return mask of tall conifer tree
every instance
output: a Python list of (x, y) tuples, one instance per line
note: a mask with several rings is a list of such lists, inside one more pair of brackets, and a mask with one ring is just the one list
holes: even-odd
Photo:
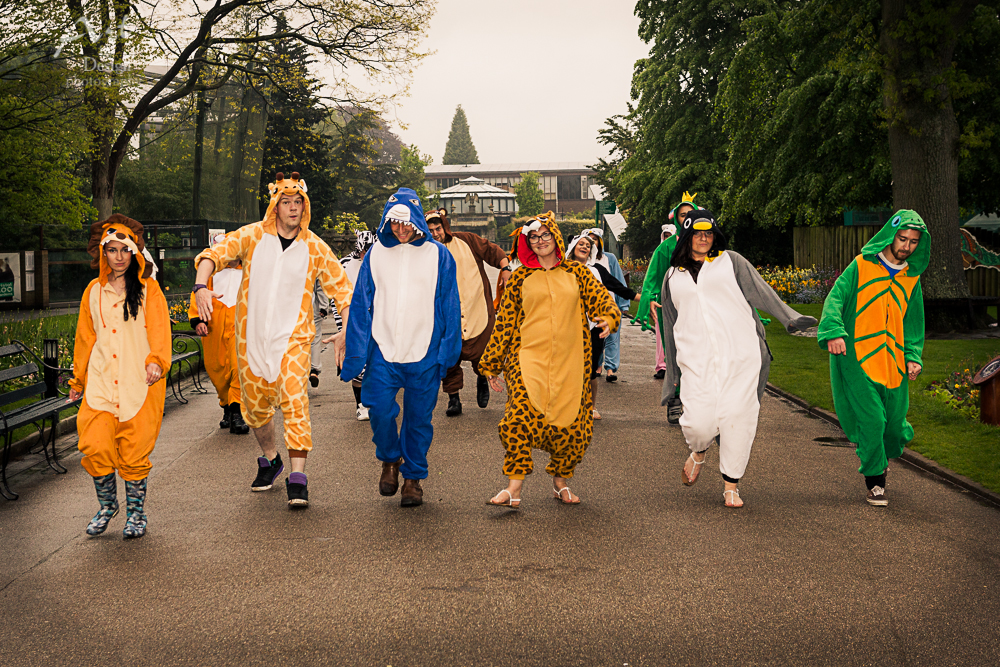
[(451, 129), (444, 153), (443, 164), (449, 165), (468, 164), (479, 164), (479, 159), (474, 145), (472, 141), (467, 119), (464, 110), (458, 104), (453, 120)]

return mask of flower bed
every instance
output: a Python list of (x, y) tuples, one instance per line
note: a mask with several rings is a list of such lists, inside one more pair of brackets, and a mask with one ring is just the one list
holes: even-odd
[(807, 269), (802, 269), (794, 267), (777, 267), (765, 266), (756, 268), (766, 282), (771, 286), (782, 300), (790, 304), (811, 304), (822, 303), (825, 299), (841, 272), (830, 267), (814, 267)]
[(978, 420), (980, 415), (979, 402), (979, 390), (972, 381), (975, 372), (971, 370), (975, 365), (970, 358), (959, 363), (960, 369), (951, 372), (943, 379), (930, 382), (926, 389), (930, 394), (970, 419)]

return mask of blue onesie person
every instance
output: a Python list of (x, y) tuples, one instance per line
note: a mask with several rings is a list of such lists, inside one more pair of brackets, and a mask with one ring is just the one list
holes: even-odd
[[(420, 481), (428, 476), (427, 453), (433, 436), (432, 415), (439, 394), (437, 390), (448, 369), (457, 363), (461, 350), (461, 313), (455, 263), (446, 247), (432, 239), (425, 221), (421, 201), (412, 189), (402, 188), (389, 198), (376, 233), (379, 240), (365, 256), (357, 278), (346, 335), (346, 352), (340, 379), (349, 381), (365, 369), (361, 400), (369, 408), (377, 459), (384, 464), (378, 488), (382, 496), (396, 495), (399, 472), (404, 478), (401, 507), (413, 507), (422, 504)], [(402, 425), (398, 432), (396, 420), (400, 410), (395, 397), (404, 388)]]

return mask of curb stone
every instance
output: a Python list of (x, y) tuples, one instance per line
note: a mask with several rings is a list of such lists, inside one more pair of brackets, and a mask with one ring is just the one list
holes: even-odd
[[(935, 476), (970, 493), (983, 501), (996, 507), (1000, 508), (1000, 494), (995, 492), (968, 478), (944, 467), (939, 464), (908, 448), (904, 448), (903, 453), (899, 460), (921, 471)], [(769, 393), (786, 400), (804, 409), (810, 414), (835, 426), (841, 428), (839, 420), (836, 414), (810, 404), (805, 400), (781, 389), (768, 382), (766, 386)]]

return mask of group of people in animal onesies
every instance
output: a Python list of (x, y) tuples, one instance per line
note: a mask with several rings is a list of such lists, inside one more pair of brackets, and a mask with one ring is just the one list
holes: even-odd
[[(252, 430), (261, 450), (251, 491), (269, 491), (284, 468), (272, 417), (281, 409), (290, 473), (284, 483), (291, 508), (309, 505), (305, 463), (312, 446), (307, 383), (319, 376), (313, 356), (318, 306), (335, 314), (340, 328), (331, 338), (341, 379), (354, 385), (359, 419), (370, 418), (376, 458), (382, 464), (377, 488), (384, 497), (400, 493), (403, 508), (421, 505), (439, 383), (449, 397), (448, 416), (461, 414), (462, 361), (470, 361), (477, 378), (477, 404), (486, 408), (490, 390), (508, 392), (499, 430), (507, 485), (486, 503), (517, 510), (524, 480), (533, 470), (532, 449), (547, 451), (553, 498), (567, 505), (582, 502), (568, 485), (593, 436), (597, 379), (606, 339), (620, 327), (623, 303), (639, 301), (637, 322), (654, 328), (662, 357), (662, 397), (670, 423), (679, 423), (690, 451), (681, 471), (684, 485), (696, 483), (709, 446), (718, 443), (726, 507), (743, 506), (737, 486), (747, 467), (771, 359), (759, 310), (771, 314), (790, 332), (817, 324), (785, 305), (745, 258), (730, 250), (715, 217), (688, 196), (671, 213), (639, 295), (612, 272), (598, 230), (588, 230), (566, 246), (552, 212), (533, 217), (515, 231), (511, 256), (478, 235), (453, 231), (444, 208), (426, 212), (415, 191), (402, 187), (388, 199), (375, 233), (361, 232), (356, 251), (342, 263), (310, 227), (310, 207), (305, 180), (277, 173), (265, 219), (216, 238), (196, 259), (197, 274), (189, 313), (191, 325), (203, 340), (205, 364), (224, 412), (220, 426), (240, 435)], [(124, 481), (127, 516), (122, 536), (135, 539), (146, 533), (145, 503), (151, 454), (160, 429), (171, 353), (171, 324), (140, 223), (118, 214), (92, 225), (89, 250), (99, 274), (84, 291), (77, 329), (70, 399), (83, 398), (77, 421), (83, 468), (93, 477), (100, 507), (85, 532), (100, 535), (118, 512), (117, 475)], [(898, 457), (914, 432), (907, 422), (907, 382), (920, 372), (924, 316), (919, 278), (928, 263), (930, 241), (925, 224), (914, 211), (897, 212), (838, 279), (824, 307), (818, 342), (831, 353), (831, 376), (837, 412), (860, 457), (870, 505), (885, 505), (887, 459)], [(483, 264), (500, 269), (496, 303)], [(617, 372), (618, 359), (603, 361), (608, 375)], [(397, 426), (399, 390), (403, 390), (402, 423)]]

